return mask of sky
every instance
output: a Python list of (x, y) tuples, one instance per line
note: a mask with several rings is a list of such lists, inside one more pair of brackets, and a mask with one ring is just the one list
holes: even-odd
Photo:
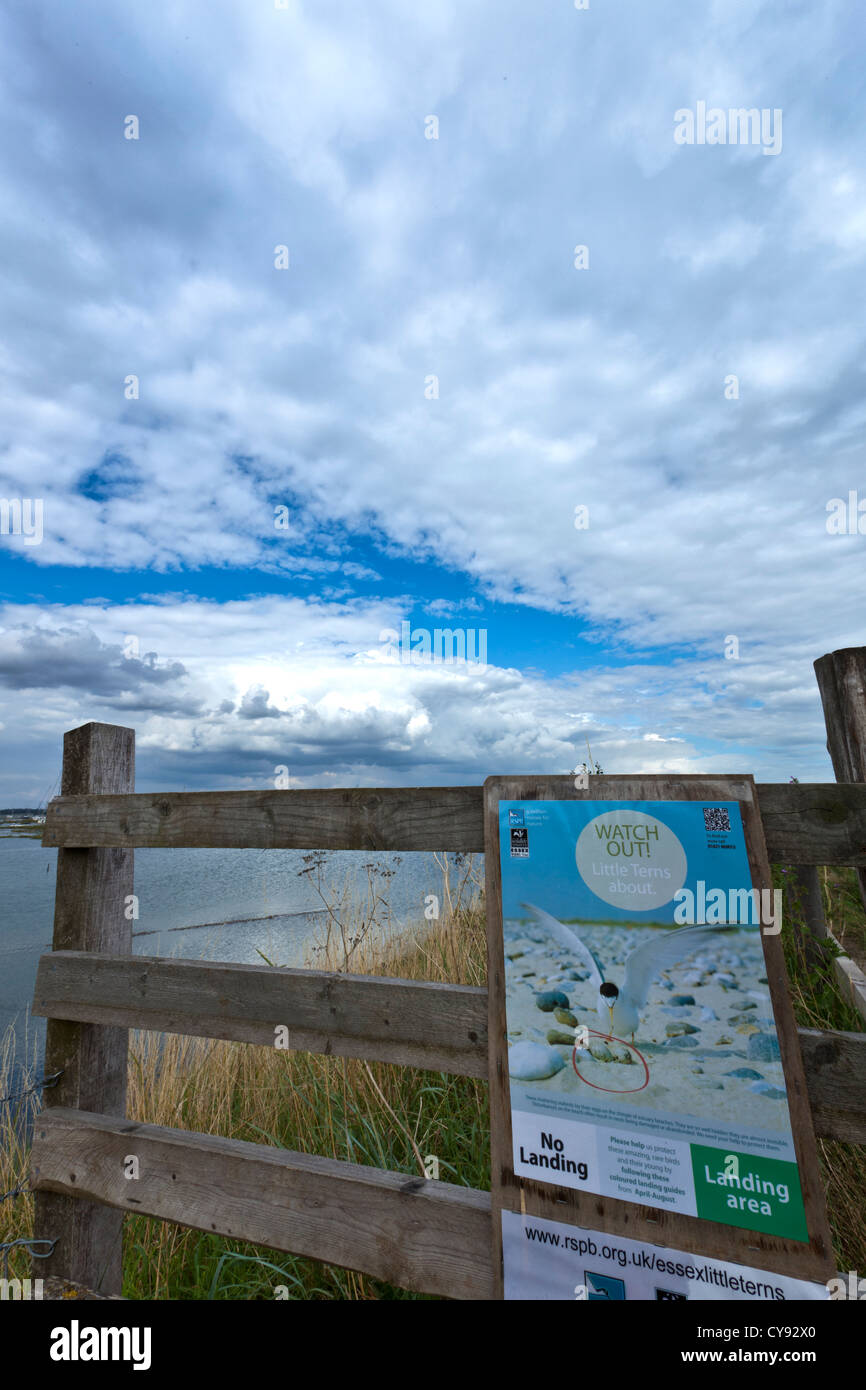
[[(832, 781), (813, 662), (827, 651), (865, 643), (866, 508), (863, 277), (866, 248), (866, 151), (862, 137), (866, 19), (855, 0), (588, 1), (444, 1), (152, 0), (145, 6), (17, 0), (0, 14), (5, 73), (0, 108), (0, 805), (38, 805), (57, 787), (63, 731), (94, 719), (136, 729), (138, 790), (320, 786), (477, 784), (492, 773), (568, 772), (591, 754), (606, 772), (751, 772), (761, 781)], [(467, 656), (450, 658), (435, 629), (466, 634)], [(764, 112), (751, 141), (728, 111)]]

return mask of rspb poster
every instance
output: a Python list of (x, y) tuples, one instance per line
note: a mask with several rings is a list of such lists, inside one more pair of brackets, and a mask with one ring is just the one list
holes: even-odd
[(779, 932), (782, 896), (753, 887), (739, 804), (735, 801), (605, 801), (502, 800), (499, 809), (508, 1066), (515, 1175), (808, 1243), (809, 1238), (774, 1013), (765, 969), (761, 932)]
[(831, 1296), (829, 1285), (796, 1278), (623, 1237), (502, 1210), (501, 1214), (505, 1277), (504, 1297), (511, 1300), (628, 1301), (746, 1301), (750, 1302), (827, 1301)]

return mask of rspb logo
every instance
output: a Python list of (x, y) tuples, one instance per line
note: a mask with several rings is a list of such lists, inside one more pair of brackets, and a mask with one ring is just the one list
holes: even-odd
[(508, 820), (509, 826), (524, 826), (524, 812), (522, 808), (521, 809), (508, 811)]

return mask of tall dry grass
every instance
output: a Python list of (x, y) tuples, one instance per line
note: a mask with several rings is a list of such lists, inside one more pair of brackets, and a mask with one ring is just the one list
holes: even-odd
[[(36, 1075), (37, 1049), (36, 1038), (26, 1027), (23, 1040), (16, 1046), (15, 1034), (10, 1026), (0, 1038), (0, 1246), (32, 1236), (32, 1197), (19, 1191), (27, 1186), (29, 1163), (29, 1136), (34, 1121), (41, 1108), (41, 1096), (32, 1086)], [(30, 1278), (30, 1255), (21, 1248), (7, 1251), (9, 1277)], [(4, 1275), (4, 1265), (0, 1258), (0, 1276)]]

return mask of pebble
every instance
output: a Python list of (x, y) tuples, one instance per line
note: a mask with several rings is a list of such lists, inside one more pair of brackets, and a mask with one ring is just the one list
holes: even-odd
[(590, 1053), (595, 1060), (605, 1062), (613, 1061), (613, 1055), (607, 1045), (607, 1044), (600, 1040), (593, 1040), (590, 1044), (589, 1049)]
[(767, 1033), (757, 1032), (749, 1037), (747, 1056), (749, 1060), (756, 1060), (768, 1062), (780, 1060), (780, 1051), (778, 1042), (776, 1037)]
[(708, 1078), (699, 1079), (694, 1082), (695, 1087), (704, 1090), (723, 1090), (724, 1088), (721, 1082)]
[(765, 1080), (761, 1080), (752, 1083), (749, 1089), (753, 1092), (772, 1100), (782, 1100), (786, 1099), (786, 1095), (785, 1091), (773, 1086)]
[(686, 1022), (669, 1023), (666, 1027), (666, 1034), (668, 1038), (672, 1038), (685, 1035), (698, 1033), (700, 1030), (696, 1027)]
[(740, 1079), (763, 1080), (761, 1074), (753, 1069), (746, 1067), (741, 1067), (726, 1073), (728, 1076)]
[(508, 1063), (510, 1077), (520, 1080), (540, 1080), (554, 1075), (566, 1065), (562, 1055), (551, 1047), (538, 1043), (528, 1041), (519, 1043), (509, 1048)]
[(713, 1021), (718, 1021), (718, 1016), (713, 1009), (708, 1006), (702, 1008), (700, 1017), (702, 1022)]
[(689, 1036), (676, 1036), (668, 1038), (664, 1045), (665, 1047), (676, 1048), (693, 1048), (698, 1046), (697, 1040), (693, 1037)]
[(691, 994), (673, 995), (670, 1001), (671, 1006), (681, 1007), (690, 1006), (695, 1006), (695, 999)]
[(704, 1069), (700, 1066), (695, 1066), (690, 1069), (695, 1074), (703, 1074)]
[(728, 989), (734, 990), (738, 988), (738, 983), (733, 975), (726, 973), (718, 973), (714, 979), (714, 983), (722, 986)]
[(573, 1048), (575, 1044), (575, 1039), (573, 1034), (552, 1029), (547, 1032), (546, 1037), (548, 1044), (555, 1045), (565, 1045)]
[(507, 958), (510, 960), (514, 960), (519, 959), (525, 955), (525, 951), (518, 949), (513, 949), (506, 952)]
[(569, 1009), (561, 1008), (554, 1009), (554, 1016), (558, 1022), (573, 1027), (578, 1026), (578, 1019)]
[(557, 1007), (568, 1008), (570, 1002), (567, 996), (560, 991), (556, 990), (537, 993), (535, 997), (536, 1006), (544, 1012), (551, 1012)]
[(747, 1023), (737, 1027), (736, 1031), (740, 1034), (749, 1036), (757, 1034), (761, 1031), (755, 1024)]

